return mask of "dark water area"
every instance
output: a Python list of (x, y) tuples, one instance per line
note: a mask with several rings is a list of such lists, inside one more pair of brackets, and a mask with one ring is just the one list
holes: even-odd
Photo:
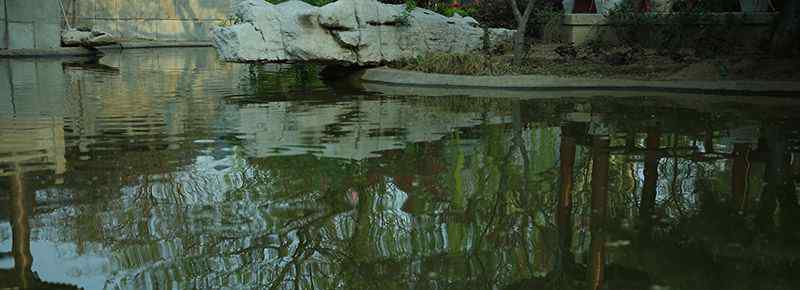
[(593, 97), (574, 97), (572, 93), (554, 91), (548, 98), (406, 97), (361, 92), (318, 80), (318, 68), (295, 65), (250, 65), (221, 63), (210, 48), (133, 50), (108, 54), (101, 59), (0, 60), (0, 289), (622, 289), (800, 289), (800, 206), (797, 192), (800, 99), (785, 98), (652, 94), (618, 96), (616, 92), (599, 92)]

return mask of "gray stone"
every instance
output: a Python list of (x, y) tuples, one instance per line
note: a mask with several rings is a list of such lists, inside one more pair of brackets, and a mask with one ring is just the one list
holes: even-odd
[[(419, 7), (407, 13), (404, 5), (383, 4), (374, 0), (342, 0), (320, 7), (312, 6), (301, 1), (293, 0), (276, 5), (269, 4), (261, 0), (234, 0), (232, 11), (237, 23), (228, 27), (216, 27), (211, 30), (211, 38), (224, 60), (241, 62), (256, 61), (305, 61), (342, 63), (364, 65), (378, 64), (435, 52), (469, 53), (483, 48), (484, 31), (475, 19), (458, 15), (447, 17)], [(489, 29), (488, 38), (495, 44), (510, 41), (514, 31), (503, 29)]]
[(35, 43), (34, 38), (34, 23), (26, 23), (8, 22), (9, 38), (9, 49), (25, 49), (34, 48)]
[(61, 43), (65, 46), (90, 46), (92, 47), (112, 44), (116, 42), (111, 34), (104, 32), (95, 30), (89, 31), (84, 31), (73, 29), (65, 30), (61, 33)]
[(6, 26), (5, 21), (0, 20), (0, 49), (5, 49), (7, 45), (6, 36), (5, 32)]
[(102, 19), (115, 19), (120, 17), (120, 0), (104, 0), (102, 1), (95, 1), (95, 17)]
[(60, 47), (59, 37), (61, 30), (61, 25), (59, 24), (46, 23), (42, 22), (36, 22), (34, 28), (35, 26), (35, 48), (55, 48)]

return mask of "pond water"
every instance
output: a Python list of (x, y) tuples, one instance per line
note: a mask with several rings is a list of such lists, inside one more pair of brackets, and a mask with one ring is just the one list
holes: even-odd
[(799, 99), (783, 98), (627, 93), (550, 92), (547, 98), (449, 97), (405, 97), (362, 92), (318, 80), (318, 68), (307, 66), (222, 64), (210, 48), (134, 50), (106, 54), (102, 59), (0, 60), (0, 288), (120, 289), (800, 289), (800, 205), (797, 200)]

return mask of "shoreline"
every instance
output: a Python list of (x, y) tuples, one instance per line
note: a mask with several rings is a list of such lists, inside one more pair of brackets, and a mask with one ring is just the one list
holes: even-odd
[(434, 89), (460, 90), (464, 91), (473, 90), (484, 92), (489, 91), (517, 91), (521, 93), (528, 91), (560, 91), (564, 90), (605, 91), (638, 91), (692, 93), (725, 95), (726, 94), (735, 95), (800, 96), (800, 82), (790, 81), (725, 80), (715, 81), (672, 81), (650, 80), (635, 80), (611, 78), (588, 78), (541, 75), (476, 76), (429, 73), (396, 69), (385, 67), (380, 67), (360, 70), (354, 78), (362, 82), (386, 86), (415, 87)]
[(115, 50), (138, 49), (159, 48), (188, 47), (210, 47), (213, 45), (209, 42), (161, 42), (136, 41), (132, 42), (124, 42), (116, 44), (95, 47), (92, 49), (81, 47), (64, 47), (41, 49), (10, 49), (0, 50), (0, 58), (37, 58), (87, 56), (91, 56), (100, 54), (104, 51)]

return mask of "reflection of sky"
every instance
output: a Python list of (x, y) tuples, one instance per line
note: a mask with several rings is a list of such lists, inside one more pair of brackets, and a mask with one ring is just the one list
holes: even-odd
[[(61, 242), (57, 243), (32, 237), (30, 246), (33, 257), (32, 271), (36, 273), (47, 282), (64, 283), (78, 285), (86, 289), (103, 289), (110, 270), (110, 262), (106, 255), (110, 254), (105, 252), (102, 256), (86, 252), (78, 253), (77, 246), (73, 243), (67, 243)], [(12, 245), (10, 224), (4, 222), (0, 227), (2, 234), (0, 242), (0, 252), (11, 252)], [(15, 265), (12, 257), (0, 259), (0, 269), (12, 269)], [(47, 232), (48, 228), (37, 229), (37, 232)]]
[[(11, 242), (12, 233), (11, 230), (10, 223), (6, 222), (2, 222), (4, 223), (0, 223), (0, 253), (5, 253), (10, 252), (12, 247)], [(10, 256), (7, 258), (0, 258), (0, 269), (6, 269), (13, 268), (14, 264)]]

